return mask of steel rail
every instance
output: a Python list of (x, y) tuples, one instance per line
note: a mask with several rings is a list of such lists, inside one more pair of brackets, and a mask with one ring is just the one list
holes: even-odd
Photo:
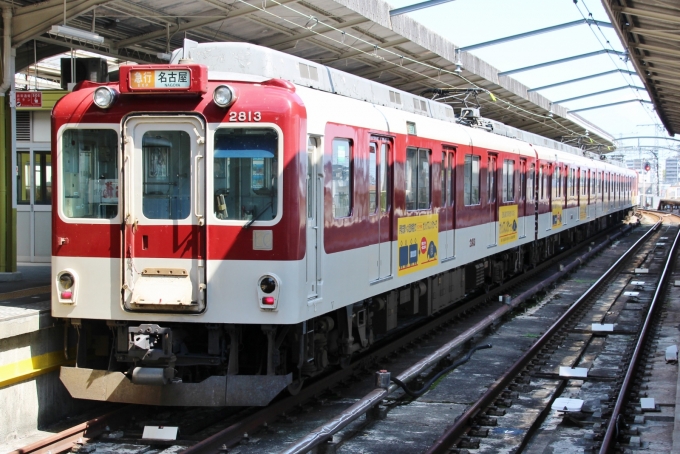
[(596, 282), (592, 284), (544, 334), (506, 371), (502, 377), (495, 381), (491, 387), (462, 415), (455, 422), (444, 434), (437, 439), (427, 452), (427, 454), (441, 454), (448, 453), (450, 448), (455, 441), (465, 434), (469, 426), (470, 421), (490, 405), (523, 369), (557, 331), (564, 325), (586, 300), (592, 296), (599, 288), (602, 283), (610, 277), (629, 256), (635, 252), (638, 248), (662, 224), (660, 219), (655, 225), (628, 249)]
[(83, 444), (87, 441), (100, 435), (106, 430), (106, 426), (113, 421), (126, 415), (129, 410), (129, 406), (124, 406), (101, 416), (94, 418), (58, 433), (47, 437), (22, 448), (12, 451), (7, 454), (23, 454), (36, 453), (53, 454), (71, 451), (75, 444), (79, 443)]
[(642, 351), (646, 342), (654, 313), (657, 308), (657, 303), (661, 298), (662, 293), (665, 292), (665, 284), (670, 274), (669, 270), (672, 268), (680, 237), (680, 225), (666, 262), (664, 268), (641, 330), (639, 339), (634, 351), (621, 387), (611, 416), (608, 422), (606, 430), (599, 452), (601, 454), (605, 454), (609, 452), (613, 444), (617, 440), (615, 434), (621, 412), (628, 396), (629, 389), (634, 378), (636, 369), (642, 355)]
[[(630, 227), (613, 235), (606, 241), (577, 258), (558, 272), (512, 299), (509, 304), (504, 305), (449, 342), (401, 373), (397, 378), (403, 382), (407, 382), (435, 365), (444, 358), (455, 348), (460, 346), (484, 330), (506, 314), (531, 297), (536, 293), (562, 277), (575, 268), (581, 265), (585, 260), (598, 252), (612, 241), (630, 229)], [(305, 453), (327, 441), (335, 434), (378, 404), (390, 394), (400, 388), (393, 383), (388, 389), (377, 388), (326, 423), (318, 427), (308, 434), (280, 452), (280, 454), (292, 454)]]
[[(237, 422), (225, 428), (206, 439), (202, 440), (183, 451), (183, 454), (189, 454), (209, 452), (216, 452), (226, 447), (232, 446), (242, 440), (244, 433), (252, 433), (265, 423), (273, 421), (282, 413), (292, 410), (301, 403), (312, 398), (328, 389), (333, 385), (353, 375), (356, 369), (361, 369), (381, 358), (415, 341), (428, 332), (447, 323), (460, 315), (472, 310), (490, 295), (486, 294), (445, 312), (435, 318), (419, 326), (412, 327), (399, 336), (397, 340), (364, 355), (346, 369), (338, 371), (303, 388), (298, 395), (284, 398), (263, 409), (244, 417)], [(550, 259), (517, 279), (502, 285), (492, 290), (491, 294), (502, 294), (522, 280), (556, 263), (573, 253), (572, 249)], [(626, 231), (625, 229), (612, 235), (606, 243), (613, 240)], [(585, 244), (581, 243), (575, 249)]]

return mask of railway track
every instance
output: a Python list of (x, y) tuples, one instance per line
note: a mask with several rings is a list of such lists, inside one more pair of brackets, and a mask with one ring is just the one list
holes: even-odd
[[(240, 452), (275, 452), (285, 444), (289, 444), (302, 434), (301, 430), (311, 430), (320, 420), (329, 419), (340, 410), (363, 401), (357, 393), (371, 392), (373, 405), (367, 405), (366, 410), (370, 409), (368, 421), (379, 420), (389, 413), (391, 418), (396, 409), (408, 407), (409, 399), (405, 399), (399, 390), (392, 396), (382, 395), (386, 390), (373, 390), (371, 377), (376, 367), (397, 370), (401, 367), (407, 371), (399, 376), (405, 380), (429, 376), (446, 362), (445, 358), (453, 351), (453, 356), (464, 354), (471, 340), (475, 340), (497, 328), (502, 321), (514, 316), (512, 310), (532, 299), (535, 293), (551, 288), (556, 281), (580, 266), (586, 259), (605, 247), (606, 240), (600, 247), (586, 246), (584, 250), (570, 250), (521, 277), (455, 308), (435, 320), (428, 320), (401, 333), (397, 340), (357, 359), (351, 366), (307, 385), (298, 395), (283, 398), (264, 409), (244, 409), (188, 436), (181, 429), (178, 441), (155, 444), (151, 441), (139, 441), (140, 436), (131, 429), (118, 430), (111, 426), (104, 437), (81, 447), (80, 443), (75, 447), (83, 452), (98, 452), (97, 445), (104, 449), (104, 444), (125, 443), (127, 452), (219, 452), (237, 446)], [(334, 434), (328, 433), (318, 438), (316, 445), (332, 451), (335, 442), (328, 443)], [(364, 411), (358, 410), (339, 430), (354, 422)], [(51, 448), (43, 450), (21, 450), (16, 452), (64, 452)], [(513, 294), (512, 300), (499, 303), (498, 295)], [(477, 364), (477, 356), (488, 355), (487, 351), (477, 353), (469, 364)], [(413, 366), (413, 357), (421, 357)], [(420, 350), (430, 351), (425, 356)], [(137, 441), (138, 451), (133, 450)], [(360, 425), (372, 425), (364, 421)], [(532, 343), (534, 338), (525, 338)], [(443, 432), (443, 425), (437, 432)], [(117, 439), (110, 434), (119, 435)]]

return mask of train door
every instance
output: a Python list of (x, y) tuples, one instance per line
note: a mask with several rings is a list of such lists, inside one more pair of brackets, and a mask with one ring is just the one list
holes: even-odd
[(455, 221), (454, 217), (455, 213), (454, 205), (455, 201), (455, 149), (451, 147), (444, 147), (442, 154), (442, 166), (441, 170), (442, 174), (441, 180), (442, 190), (442, 201), (443, 217), (445, 229), (443, 253), (442, 260), (451, 259), (455, 257)]
[(489, 226), (490, 224), (489, 242), (488, 246), (496, 246), (497, 244), (498, 197), (497, 196), (497, 156), (490, 153), (488, 158), (487, 187), (487, 191), (489, 210)]
[(17, 259), (21, 262), (36, 262), (49, 263), (51, 259), (51, 205), (52, 201), (51, 192), (51, 152), (47, 150), (18, 150), (16, 163), (17, 227)]
[(125, 225), (123, 247), (124, 266), (123, 275), (123, 297), (126, 309), (143, 311), (202, 312), (205, 308), (205, 181), (205, 161), (204, 156), (205, 126), (197, 116), (132, 116), (126, 122), (124, 128), (123, 204)]
[(319, 265), (320, 263), (320, 253), (319, 246), (320, 242), (319, 215), (320, 210), (319, 205), (320, 184), (322, 184), (319, 153), (320, 147), (320, 138), (311, 136), (308, 138), (307, 153), (307, 231), (306, 266), (306, 278), (308, 299), (312, 299), (318, 297), (318, 283), (320, 279)]
[(370, 230), (375, 242), (369, 246), (369, 281), (375, 282), (392, 276), (392, 198), (392, 174), (390, 165), (392, 161), (392, 141), (388, 138), (375, 136), (371, 136), (369, 144), (369, 167), (368, 171), (369, 209), (369, 220)]

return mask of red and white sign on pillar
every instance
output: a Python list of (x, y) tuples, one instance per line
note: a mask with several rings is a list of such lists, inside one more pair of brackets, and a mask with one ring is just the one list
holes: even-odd
[(42, 107), (42, 93), (39, 91), (16, 91), (16, 107)]

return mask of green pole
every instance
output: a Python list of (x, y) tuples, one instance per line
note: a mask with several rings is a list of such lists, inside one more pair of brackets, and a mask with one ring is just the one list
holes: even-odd
[(9, 96), (3, 96), (0, 100), (0, 272), (15, 272), (17, 269), (16, 263), (17, 259), (16, 252), (16, 210), (12, 205), (12, 158), (11, 113), (9, 105)]
[[(12, 157), (12, 119), (10, 103), (11, 81), (8, 89), (5, 93), (1, 93), (2, 97), (0, 101), (0, 272), (13, 272), (17, 271), (16, 238), (16, 210), (13, 206), (12, 193), (13, 176)], [(5, 65), (11, 66), (12, 55), (3, 55), (10, 46), (3, 42), (2, 68), (1, 77), (7, 72)], [(11, 11), (3, 7), (3, 21), (6, 25), (5, 15), (11, 15)], [(8, 81), (3, 80), (1, 84), (6, 85)], [(10, 77), (14, 77), (11, 72), (9, 71)]]

